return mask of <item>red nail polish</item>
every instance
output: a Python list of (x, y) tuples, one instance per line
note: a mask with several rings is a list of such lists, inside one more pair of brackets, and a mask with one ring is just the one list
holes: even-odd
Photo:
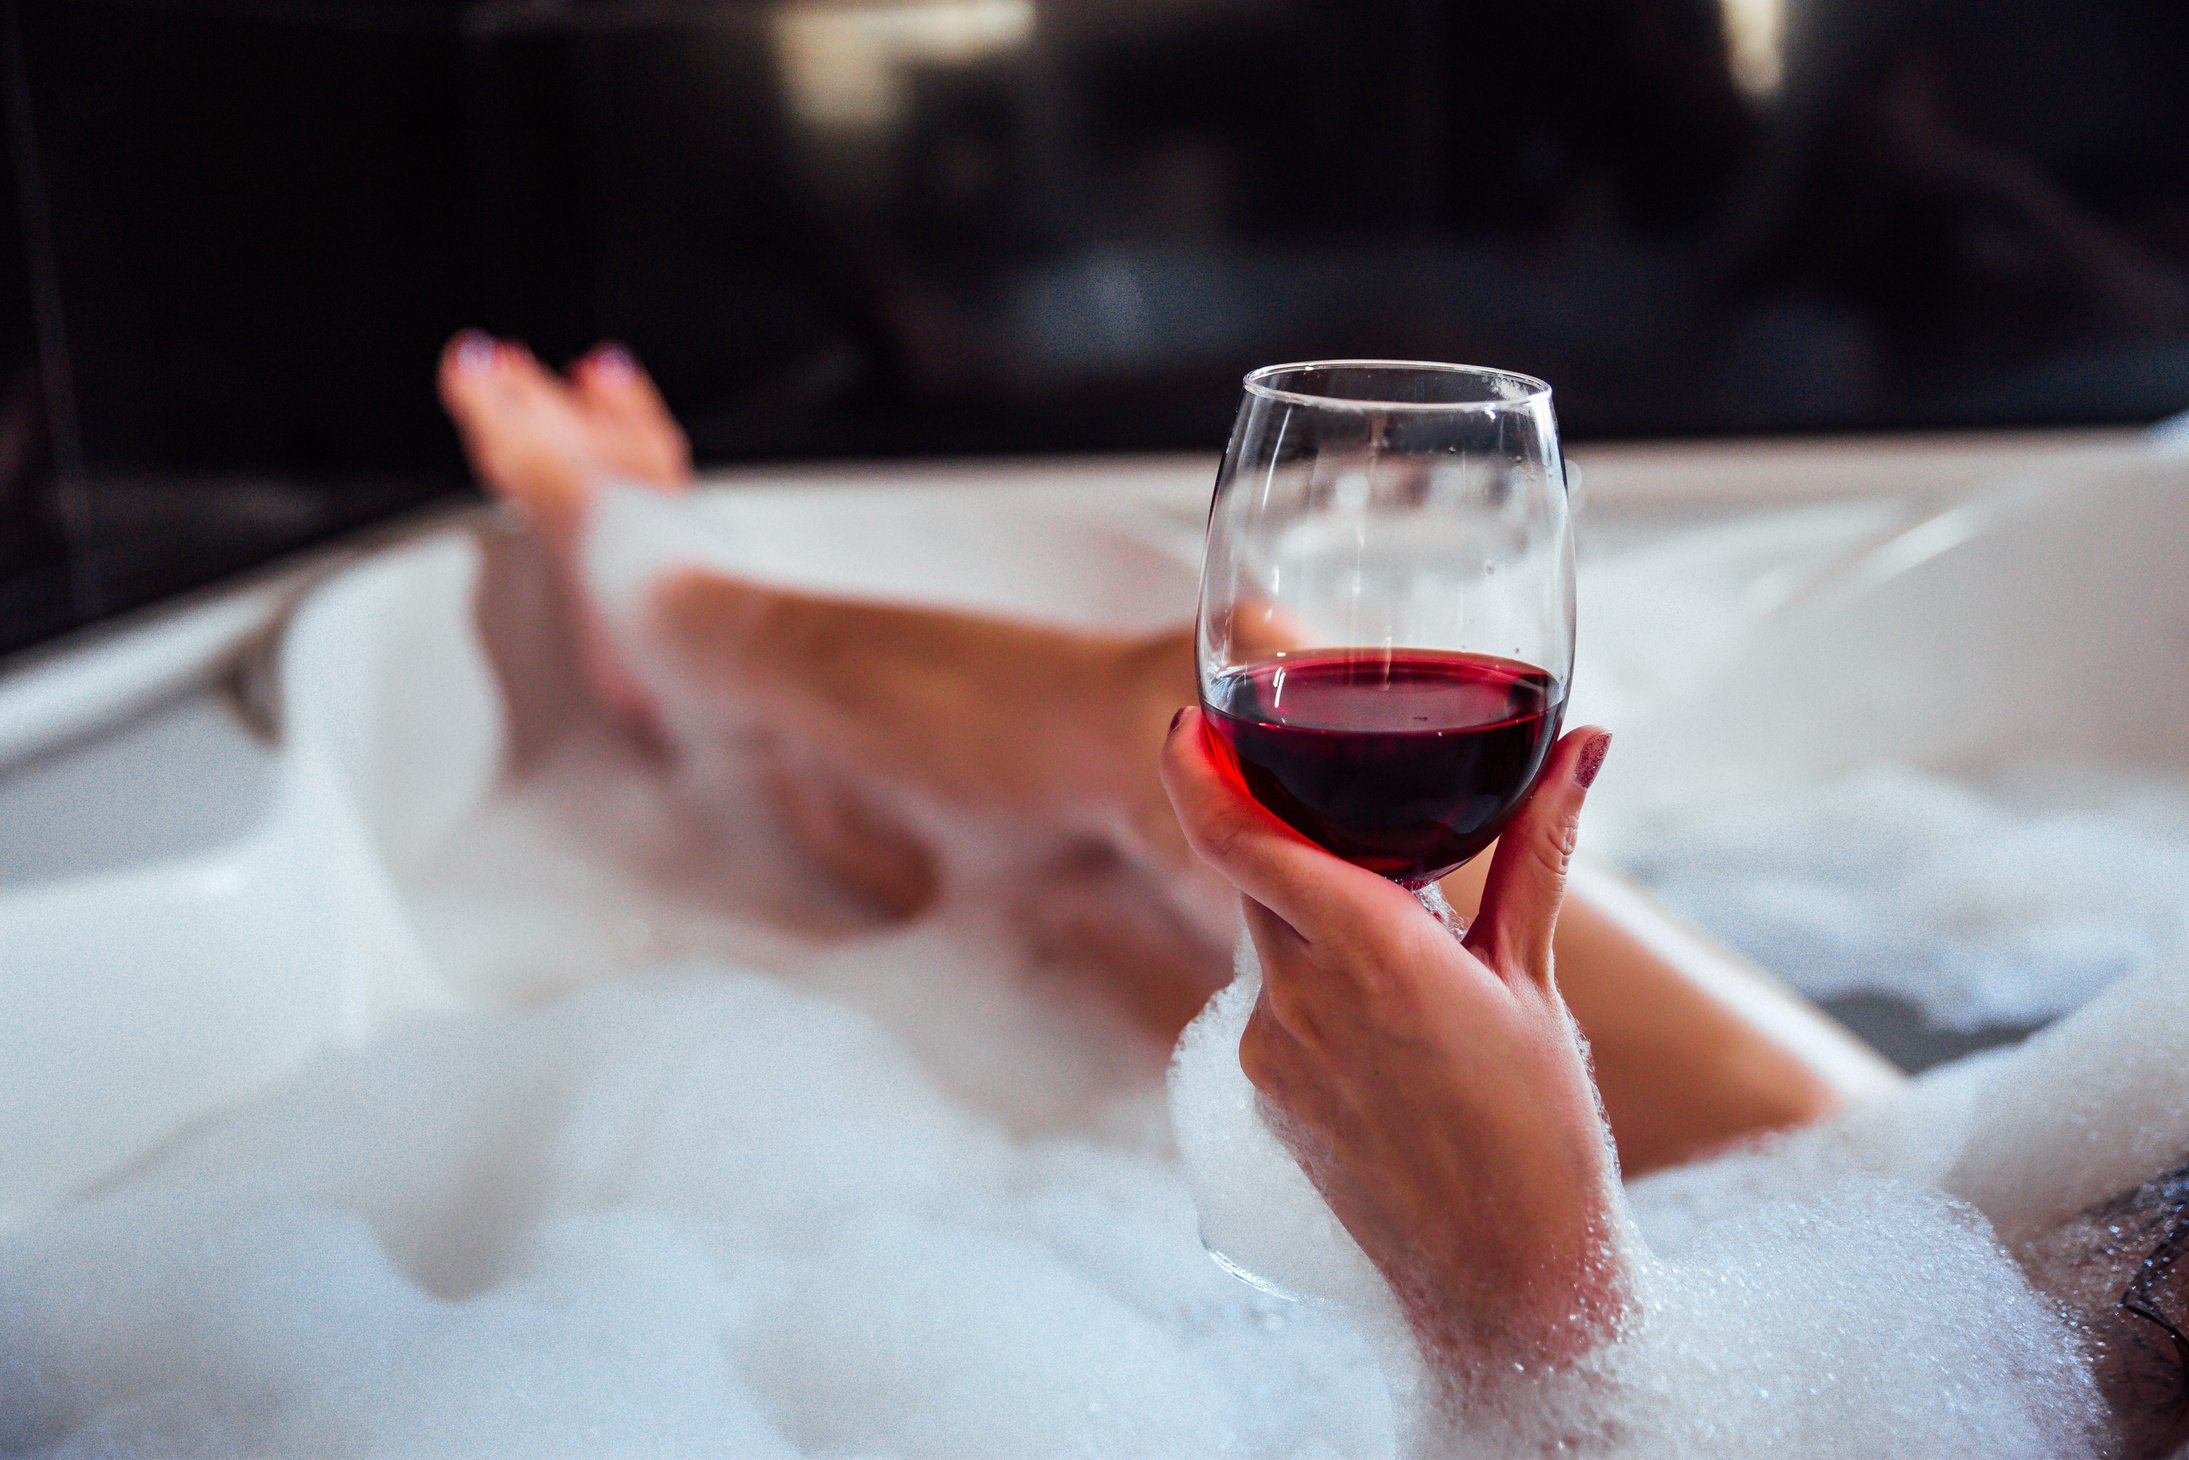
[(1584, 747), (1579, 756), (1574, 773), (1577, 784), (1585, 790), (1591, 787), (1601, 769), (1612, 739), (1611, 732), (1605, 732), (1596, 736)]

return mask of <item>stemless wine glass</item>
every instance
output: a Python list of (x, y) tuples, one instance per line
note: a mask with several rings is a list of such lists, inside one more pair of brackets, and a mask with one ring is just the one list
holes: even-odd
[(1559, 731), (1573, 659), (1575, 606), (1569, 502), (1549, 387), (1527, 375), (1430, 362), (1340, 360), (1267, 366), (1248, 375), (1209, 517), (1198, 625), (1199, 688), (1210, 731), (1247, 790), (1267, 809), (1326, 850), (1407, 886), (1449, 927), (1460, 930), (1437, 881), (1491, 844), (1531, 787)]

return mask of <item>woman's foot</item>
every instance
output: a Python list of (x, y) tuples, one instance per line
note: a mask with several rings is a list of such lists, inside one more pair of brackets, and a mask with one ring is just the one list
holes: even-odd
[(588, 596), (577, 559), (579, 541), (592, 500), (605, 483), (622, 483), (678, 492), (693, 480), (689, 445), (651, 380), (625, 348), (604, 342), (557, 376), (523, 346), (471, 330), (458, 334), (444, 349), (438, 372), (439, 391), (479, 481), (494, 497), (514, 505), (541, 536), (574, 609), (580, 654), (588, 683), (601, 703), (626, 724), (650, 732), (654, 709), (616, 650), (612, 637)]
[(604, 342), (573, 364), (565, 376), (549, 371), (522, 344), (496, 340), (478, 331), (464, 331), (446, 345), (439, 365), (438, 388), (480, 482), (496, 497), (517, 504), (543, 531), (568, 537), (581, 525), (592, 495), (603, 482), (623, 482), (674, 491), (686, 489), (693, 479), (689, 445), (649, 377), (625, 348)]

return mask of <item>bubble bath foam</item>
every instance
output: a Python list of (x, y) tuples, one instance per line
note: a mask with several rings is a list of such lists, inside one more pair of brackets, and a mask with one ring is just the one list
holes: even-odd
[[(1263, 1128), (1235, 1058), (1251, 982), (1214, 1001), (1176, 1052), (1166, 1121), (1163, 1059), (1113, 1014), (1033, 967), (993, 885), (966, 884), (924, 922), (878, 930), (826, 905), (791, 877), (736, 759), (675, 782), (607, 737), (582, 731), (526, 759), (527, 773), (393, 872), (404, 910), (449, 997), (374, 1043), (328, 1054), (276, 1090), (196, 1128), (85, 1197), (0, 1235), (0, 1450), (43, 1455), (413, 1454), (807, 1456), (1460, 1456), (1522, 1453), (2069, 1456), (2091, 1452), (2092, 1392), (2075, 1337), (2003, 1252), (1996, 1235), (2113, 1194), (2189, 1140), (2189, 1023), (2150, 1017), (2189, 996), (2172, 964), (2124, 979), (2022, 1052), (1943, 1072), (1823, 1130), (1635, 1184), (1629, 1194), (1642, 1301), (1633, 1329), (1571, 1373), (1533, 1376), (1458, 1412), (1426, 1405), (1371, 1270)], [(1254, 1291), (1209, 1260), (1202, 1233), (1303, 1294), (1295, 1303)]]

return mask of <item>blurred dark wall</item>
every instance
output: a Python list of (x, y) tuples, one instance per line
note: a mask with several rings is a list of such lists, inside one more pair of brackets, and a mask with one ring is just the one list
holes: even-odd
[(563, 359), (603, 337), (629, 341), (656, 370), (705, 459), (1216, 446), (1244, 369), (1275, 359), (1362, 354), (1476, 360), (1544, 374), (1579, 437), (2141, 421), (2189, 405), (2189, 5), (2161, 0), (1469, 0), (75, 0), (0, 0), (7, 180), (21, 225), (0, 243), (0, 653), (461, 487), (461, 467), (429, 389), (433, 353), (453, 329), (479, 322)]
[[(461, 486), (463, 477), (430, 390), (430, 361), (451, 327), (479, 313), (481, 266), (464, 71), (449, 7), (183, 5), (29, 0), (0, 7), (11, 190), (18, 220), (0, 267), (7, 397), (0, 411), (0, 651), (192, 587)], [(6, 446), (17, 414), (28, 416), (33, 447), (16, 454)]]

